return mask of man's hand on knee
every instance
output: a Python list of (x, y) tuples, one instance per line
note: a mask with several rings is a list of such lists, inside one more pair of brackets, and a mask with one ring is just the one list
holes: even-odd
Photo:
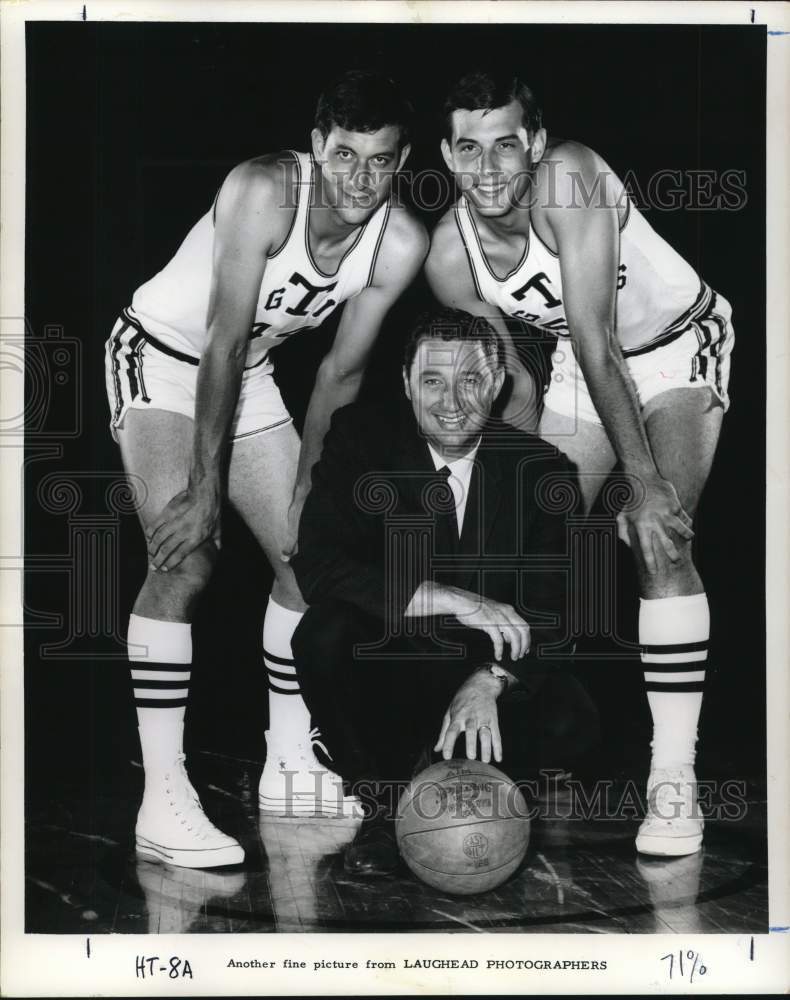
[(453, 586), (424, 581), (418, 588), (404, 613), (406, 617), (441, 614), (455, 616), (461, 625), (485, 632), (492, 641), (495, 660), (502, 661), (505, 645), (509, 646), (511, 660), (515, 661), (527, 655), (531, 644), (530, 626), (511, 605)]
[(220, 496), (215, 489), (195, 487), (190, 484), (188, 488), (174, 496), (146, 532), (149, 562), (152, 569), (166, 572), (178, 566), (184, 559), (205, 542), (213, 540), (216, 547), (220, 548)]
[(638, 505), (619, 514), (617, 519), (619, 538), (632, 548), (638, 551), (648, 573), (655, 574), (658, 568), (657, 551), (661, 552), (672, 562), (679, 562), (682, 558), (682, 543), (691, 541), (694, 536), (691, 519), (683, 509), (674, 487), (671, 483), (657, 475), (648, 479), (641, 479), (644, 495)]
[(286, 533), (280, 557), (282, 562), (290, 562), (293, 557), (297, 554), (298, 548), (298, 538), (299, 524), (304, 503), (305, 497), (298, 498), (294, 497), (289, 506), (286, 519)]

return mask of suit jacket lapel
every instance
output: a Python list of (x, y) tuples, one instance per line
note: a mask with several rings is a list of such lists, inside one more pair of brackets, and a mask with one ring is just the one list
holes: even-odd
[(435, 526), (434, 550), (437, 554), (450, 555), (458, 552), (459, 543), (455, 513), (451, 511), (445, 514), (432, 511), (430, 504), (426, 502), (426, 488), (439, 483), (436, 470), (426, 442), (418, 428), (411, 409), (403, 407), (399, 415), (399, 429), (396, 466), (402, 478), (398, 488), (407, 509), (431, 517)]
[(424, 507), (421, 501), (422, 491), (428, 479), (435, 471), (427, 445), (420, 434), (410, 407), (401, 406), (397, 421), (398, 433), (395, 447), (394, 464), (401, 480), (397, 485), (405, 505), (409, 510), (422, 511)]
[[(484, 553), (502, 502), (502, 472), (501, 463), (497, 451), (486, 446), (486, 440), (484, 436), (477, 454), (469, 488), (469, 492), (459, 547), (461, 555), (467, 558)], [(472, 567), (459, 570), (459, 586), (465, 587), (476, 571)]]
[(457, 552), (458, 538), (454, 511), (447, 514), (437, 512), (431, 505), (428, 491), (443, 481), (439, 479), (426, 441), (419, 430), (410, 407), (402, 407), (399, 419), (399, 437), (396, 462), (401, 478), (398, 488), (403, 502), (408, 511), (430, 517), (434, 526), (434, 536), (433, 551), (438, 554), (449, 555)]

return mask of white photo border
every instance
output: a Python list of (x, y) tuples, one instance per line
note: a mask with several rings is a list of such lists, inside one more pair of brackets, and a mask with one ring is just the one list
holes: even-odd
[[(84, 8), (80, 0), (8, 0), (0, 6), (2, 93), (2, 242), (0, 246), (0, 339), (7, 317), (24, 317), (25, 165), (25, 23), (30, 20), (197, 21), (315, 21), (399, 23), (444, 23), (486, 21), (530, 23), (711, 24), (765, 24), (768, 28), (767, 111), (767, 564), (767, 710), (770, 927), (776, 931), (756, 936), (755, 957), (750, 957), (750, 934), (641, 936), (492, 934), (479, 941), (475, 935), (308, 934), (156, 936), (158, 954), (199, 956), (199, 976), (172, 984), (172, 992), (184, 995), (487, 994), (685, 992), (685, 985), (666, 982), (658, 957), (679, 946), (704, 952), (709, 975), (695, 986), (702, 992), (738, 993), (785, 992), (790, 951), (790, 866), (786, 846), (790, 824), (788, 707), (790, 526), (788, 520), (790, 449), (788, 226), (790, 162), (785, 124), (790, 120), (790, 6), (783, 3), (682, 3), (402, 2), (223, 0), (222, 4), (188, 0), (88, 0)], [(24, 879), (22, 615), (22, 472), (23, 440), (3, 440), (0, 503), (0, 633), (2, 749), (2, 992), (9, 996), (150, 995), (163, 988), (161, 981), (135, 979), (134, 956), (152, 950), (145, 935), (96, 935), (90, 959), (85, 956), (85, 935), (32, 935), (24, 933)], [(490, 973), (480, 970), (406, 971), (402, 959), (420, 953), (443, 958), (526, 958), (606, 961), (606, 970), (599, 973)], [(317, 977), (310, 964), (324, 958), (395, 960), (398, 972), (337, 971)], [(308, 963), (306, 971), (227, 970), (229, 959), (298, 957)], [(3, 373), (0, 420), (24, 411), (22, 372)]]

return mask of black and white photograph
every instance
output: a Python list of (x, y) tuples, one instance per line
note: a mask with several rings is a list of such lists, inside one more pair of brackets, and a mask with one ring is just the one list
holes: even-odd
[(4, 991), (9, 995), (201, 994), (459, 993), (785, 991), (790, 913), (787, 895), (787, 402), (775, 393), (787, 371), (787, 287), (769, 297), (788, 232), (783, 149), (788, 93), (771, 98), (771, 80), (787, 81), (788, 5), (676, 5), (678, 24), (641, 3), (624, 19), (604, 5), (538, 4), (428, 4), (107, 4), (3, 4), (3, 300), (0, 321), (2, 508), (3, 777)]

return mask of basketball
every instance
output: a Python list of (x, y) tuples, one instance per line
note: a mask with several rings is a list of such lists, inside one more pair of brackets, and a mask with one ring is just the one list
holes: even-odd
[(402, 857), (412, 872), (429, 885), (448, 893), (465, 895), (483, 892), (497, 887), (515, 871), (526, 853), (529, 841), (530, 822), (525, 801), (520, 791), (507, 775), (490, 765), (471, 760), (454, 759), (432, 765), (415, 777), (400, 798), (396, 823), (396, 838)]

